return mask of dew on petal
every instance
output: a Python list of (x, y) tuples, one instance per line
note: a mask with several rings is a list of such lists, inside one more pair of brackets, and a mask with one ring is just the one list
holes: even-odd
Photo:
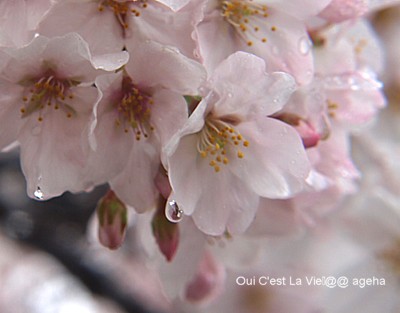
[(299, 41), (298, 46), (299, 50), (302, 55), (307, 55), (310, 51), (311, 46), (310, 41), (307, 37), (302, 37)]
[(352, 74), (347, 74), (330, 76), (324, 79), (324, 83), (327, 88), (332, 89), (338, 90), (342, 89), (361, 90), (376, 90), (382, 88), (382, 83), (378, 81), (375, 77), (366, 72), (367, 73), (359, 73), (358, 75)]
[(43, 200), (44, 196), (44, 195), (40, 187), (38, 185), (37, 188), (34, 192), (33, 194), (36, 199), (39, 200)]
[(167, 202), (165, 212), (166, 217), (170, 222), (177, 223), (181, 221), (184, 215), (184, 214), (183, 210), (178, 207), (178, 205), (175, 200), (172, 200)]

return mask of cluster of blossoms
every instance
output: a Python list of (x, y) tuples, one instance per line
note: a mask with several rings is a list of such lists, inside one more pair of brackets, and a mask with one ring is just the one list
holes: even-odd
[(262, 250), (271, 235), (292, 235), (317, 224), (321, 218), (339, 206), (344, 197), (357, 191), (360, 172), (353, 162), (350, 141), (352, 134), (363, 131), (385, 104), (383, 85), (378, 78), (384, 68), (382, 47), (368, 19), (370, 13), (399, 1), (347, 0), (57, 0), (3, 0), (0, 4), (0, 147), (4, 152), (18, 145), (29, 196), (43, 201), (67, 192), (87, 191), (100, 184), (109, 183), (110, 191), (100, 200), (97, 210), (100, 242), (113, 250), (121, 245), (128, 227), (129, 215), (148, 261), (155, 265), (169, 299), (204, 303), (216, 297), (230, 279), (226, 269), (243, 268), (249, 257)]

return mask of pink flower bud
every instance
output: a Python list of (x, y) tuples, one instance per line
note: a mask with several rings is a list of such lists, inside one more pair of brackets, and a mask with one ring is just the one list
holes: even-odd
[(290, 113), (284, 112), (286, 113), (281, 113), (276, 115), (275, 117), (280, 120), (294, 127), (302, 139), (303, 145), (306, 148), (310, 148), (315, 146), (318, 144), (319, 140), (323, 139), (320, 133), (313, 126), (313, 125), (306, 120), (296, 114)]
[(318, 133), (312, 125), (306, 122), (307, 121), (300, 120), (297, 126), (295, 126), (295, 127), (301, 138), (304, 146), (306, 148), (310, 148), (316, 146), (321, 138), (320, 134)]
[(217, 263), (210, 253), (206, 252), (203, 257), (202, 261), (201, 261), (196, 275), (188, 285), (186, 289), (186, 300), (193, 302), (197, 302), (208, 303), (217, 297), (221, 293), (225, 279), (225, 269), (221, 265)]
[(124, 240), (126, 231), (127, 221), (127, 210), (126, 206), (116, 195), (112, 190), (109, 190), (103, 198), (99, 200), (97, 207), (97, 214), (99, 222), (99, 230), (98, 234), (100, 243), (104, 246), (110, 249), (114, 250), (120, 247)]
[(166, 204), (166, 200), (162, 197), (159, 198), (158, 208), (153, 218), (152, 223), (152, 231), (161, 252), (170, 263), (176, 254), (179, 242), (179, 224), (171, 222), (166, 218), (164, 210)]
[(160, 167), (158, 172), (156, 176), (154, 181), (157, 188), (163, 198), (167, 199), (169, 196), (171, 192), (171, 186), (167, 175), (164, 169)]

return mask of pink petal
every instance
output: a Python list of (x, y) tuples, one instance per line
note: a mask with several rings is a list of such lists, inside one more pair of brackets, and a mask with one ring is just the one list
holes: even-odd
[[(216, 105), (214, 111), (217, 113), (230, 112), (228, 114), (246, 116), (251, 115), (270, 115), (281, 109), (288, 99), (295, 88), (295, 83), (293, 79), (290, 75), (283, 73), (277, 73), (267, 74), (264, 60), (254, 55), (243, 52), (238, 52), (231, 55), (219, 65), (213, 74), (210, 79), (210, 87), (216, 91), (221, 98), (220, 102)], [(236, 74), (240, 71), (240, 75)]]
[(160, 139), (162, 145), (168, 143), (172, 136), (178, 132), (182, 128), (188, 117), (187, 105), (182, 95), (170, 91), (165, 89), (155, 91), (153, 95), (154, 104), (151, 111), (151, 120)]
[(318, 1), (310, 0), (292, 0), (289, 2), (284, 2), (277, 0), (266, 0), (262, 1), (259, 1), (265, 3), (265, 5), (273, 7), (300, 19), (305, 19), (316, 15), (329, 4), (332, 0), (322, 0)]
[(195, 17), (195, 10), (184, 8), (178, 12), (175, 12), (168, 8), (154, 1), (148, 3), (148, 6), (144, 9), (140, 8), (140, 16), (132, 16), (129, 21), (131, 25), (132, 30), (130, 39), (126, 43), (128, 51), (131, 52), (138, 42), (143, 42), (149, 40), (157, 42), (163, 45), (174, 46), (183, 54), (189, 57), (193, 57), (193, 52), (195, 48), (195, 44), (191, 34)]
[(102, 54), (122, 51), (123, 46), (123, 40), (121, 27), (111, 10), (106, 10), (99, 12), (98, 7), (98, 3), (91, 1), (81, 1), (78, 3), (75, 1), (60, 1), (53, 5), (43, 21), (39, 24), (38, 31), (40, 34), (51, 37), (58, 36), (71, 32), (77, 32), (88, 42), (93, 54)]
[(196, 204), (201, 196), (202, 192), (202, 183), (199, 178), (198, 175), (204, 167), (204, 162), (197, 162), (200, 156), (197, 152), (197, 137), (194, 135), (190, 135), (182, 138), (173, 156), (169, 158), (168, 169), (172, 190), (177, 193), (173, 197), (173, 198), (184, 212), (185, 215), (191, 215), (196, 208)]
[(223, 291), (223, 287), (225, 280), (225, 271), (224, 267), (215, 260), (211, 254), (206, 252), (199, 266), (198, 271), (195, 276), (190, 282), (187, 287), (185, 296), (189, 301), (197, 303), (208, 303), (214, 299)]
[(22, 87), (9, 84), (4, 82), (0, 82), (0, 123), (1, 127), (0, 146), (0, 151), (16, 140), (19, 129), (23, 123), (19, 109), (19, 106), (21, 102), (22, 92)]
[(156, 0), (159, 2), (167, 6), (173, 10), (174, 11), (178, 11), (182, 8), (191, 1), (189, 0)]
[(68, 119), (62, 110), (54, 111), (50, 107), (43, 115), (43, 122), (38, 122), (34, 115), (28, 116), (24, 126), (21, 128), (18, 139), (21, 144), (21, 159), (22, 169), (25, 175), (27, 182), (27, 193), (32, 197), (39, 186), (43, 194), (43, 199), (47, 199), (59, 195), (68, 190), (74, 192), (78, 192), (87, 189), (90, 183), (81, 177), (85, 164), (86, 156), (84, 151), (87, 151), (88, 141), (81, 138), (89, 119), (92, 105), (97, 97), (97, 92), (95, 88), (78, 88), (73, 89), (74, 97), (69, 103), (72, 107), (79, 108), (77, 115)]
[[(305, 84), (309, 83), (313, 76), (313, 60), (311, 52), (311, 43), (305, 25), (296, 19), (280, 11), (272, 9), (266, 19), (261, 21), (256, 20), (249, 22), (255, 24), (260, 29), (255, 34), (245, 33), (245, 38), (240, 37), (244, 33), (240, 29), (236, 29), (225, 20), (224, 20), (219, 11), (210, 12), (208, 16), (197, 26), (197, 34), (199, 49), (207, 70), (212, 72), (218, 64), (220, 62), (229, 55), (239, 50), (253, 53), (265, 60), (269, 71), (282, 71), (293, 75), (299, 84)], [(247, 45), (249, 41), (253, 42), (251, 46)], [(266, 42), (263, 42), (262, 38), (266, 38)]]
[(160, 85), (170, 90), (179, 92), (183, 94), (197, 94), (199, 86), (204, 80), (206, 76), (203, 67), (198, 63), (182, 55), (176, 48), (169, 46), (165, 46), (155, 42), (148, 41), (144, 41), (129, 47), (129, 52), (134, 56), (126, 66), (126, 70), (136, 83), (147, 87)]
[(243, 149), (244, 159), (232, 158), (232, 170), (237, 176), (242, 178), (249, 187), (260, 196), (270, 198), (287, 198), (300, 191), (304, 186), (306, 178), (310, 169), (310, 165), (301, 140), (296, 131), (291, 127), (280, 121), (268, 118), (264, 118), (253, 122), (247, 122), (240, 124), (237, 128), (243, 136), (250, 144), (248, 148)]
[(122, 172), (110, 181), (111, 187), (122, 201), (135, 208), (136, 211), (143, 212), (154, 208), (156, 203), (156, 197), (158, 193), (154, 181), (160, 164), (159, 157), (159, 153), (155, 147), (154, 143), (148, 142), (150, 138), (134, 142), (128, 161)]

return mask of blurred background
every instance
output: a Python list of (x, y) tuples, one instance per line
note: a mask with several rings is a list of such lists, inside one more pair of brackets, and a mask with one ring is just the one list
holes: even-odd
[(105, 193), (107, 186), (101, 186), (90, 192), (74, 195), (67, 193), (60, 197), (44, 202), (35, 201), (26, 196), (25, 180), (19, 166), (18, 151), (0, 154), (0, 313), (27, 313), (76, 312), (82, 313), (99, 312), (119, 313), (126, 312), (150, 313), (163, 312), (163, 303), (147, 299), (151, 293), (157, 299), (158, 288), (154, 288), (158, 283), (141, 263), (135, 261), (133, 237), (128, 235), (127, 241), (118, 252), (111, 251), (98, 245), (94, 236), (87, 235), (88, 225), (95, 210), (97, 202)]

